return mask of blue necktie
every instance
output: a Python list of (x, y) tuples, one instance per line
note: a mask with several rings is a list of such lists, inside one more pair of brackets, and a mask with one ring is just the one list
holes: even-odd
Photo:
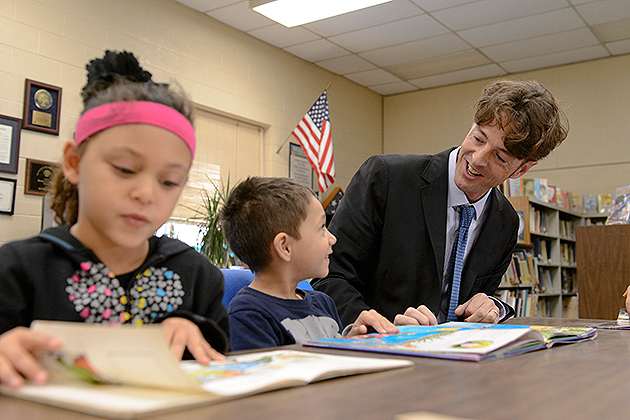
[(460, 218), (459, 227), (456, 239), (451, 252), (451, 268), (452, 277), (451, 294), (448, 313), (447, 317), (447, 321), (453, 321), (458, 320), (455, 311), (458, 305), (460, 285), (468, 234), (468, 230), (471, 222), (475, 214), (475, 208), (472, 206), (466, 206), (462, 205), (456, 207), (460, 214)]

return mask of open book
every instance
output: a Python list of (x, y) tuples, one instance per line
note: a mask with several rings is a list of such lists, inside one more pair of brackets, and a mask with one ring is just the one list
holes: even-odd
[(596, 338), (597, 332), (595, 328), (509, 325), (501, 324), (481, 324), (457, 322), (451, 322), (435, 326), (399, 326), (399, 333), (391, 334), (370, 334), (332, 339), (323, 339), (307, 340), (304, 345), (309, 346), (388, 353), (471, 361), (478, 361), (496, 359), (550, 347), (557, 343), (567, 343)]
[(179, 362), (172, 356), (159, 325), (148, 325), (140, 327), (41, 321), (35, 321), (31, 328), (52, 334), (60, 338), (64, 344), (63, 351), (50, 356), (45, 362), (51, 373), (51, 380), (45, 385), (26, 384), (17, 391), (1, 386), (1, 393), (95, 415), (113, 418), (131, 418), (184, 407), (206, 404), (277, 389), (302, 385), (330, 378), (402, 367), (413, 365), (408, 360), (339, 356), (284, 350), (277, 350), (230, 356), (223, 362), (211, 362), (208, 366), (192, 361)]

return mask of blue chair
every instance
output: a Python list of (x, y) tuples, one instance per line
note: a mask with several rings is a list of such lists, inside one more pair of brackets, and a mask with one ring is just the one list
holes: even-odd
[[(240, 289), (250, 284), (254, 277), (254, 275), (250, 270), (244, 269), (221, 269), (225, 281), (224, 294), (222, 302), (227, 307), (232, 299)], [(298, 283), (298, 288), (304, 290), (314, 290), (306, 279)]]

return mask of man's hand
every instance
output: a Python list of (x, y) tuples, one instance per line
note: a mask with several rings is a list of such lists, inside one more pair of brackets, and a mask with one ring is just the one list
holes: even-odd
[(396, 325), (437, 325), (437, 320), (434, 314), (424, 304), (416, 308), (409, 307), (403, 314), (399, 314), (395, 316), (394, 323)]
[(376, 311), (372, 309), (373, 310), (365, 310), (361, 312), (352, 327), (348, 335), (352, 336), (353, 335), (366, 334), (368, 331), (368, 327), (372, 328), (377, 332), (382, 334), (389, 333), (396, 333), (399, 331), (397, 327)]
[(455, 313), (458, 316), (464, 316), (466, 322), (491, 323), (496, 324), (500, 319), (500, 311), (492, 300), (485, 293), (477, 293), (473, 298), (456, 308)]
[(164, 320), (161, 324), (163, 333), (170, 345), (171, 351), (178, 359), (182, 358), (185, 349), (187, 348), (195, 359), (202, 364), (208, 364), (212, 360), (225, 360), (224, 356), (212, 348), (203, 336), (197, 325), (187, 319), (176, 317), (172, 317)]
[(0, 382), (7, 385), (12, 388), (17, 389), (24, 383), (24, 378), (32, 381), (36, 383), (45, 383), (48, 379), (48, 373), (38, 362), (34, 354), (40, 351), (53, 351), (61, 347), (62, 344), (60, 340), (51, 335), (33, 331), (23, 327), (17, 327), (0, 335)]

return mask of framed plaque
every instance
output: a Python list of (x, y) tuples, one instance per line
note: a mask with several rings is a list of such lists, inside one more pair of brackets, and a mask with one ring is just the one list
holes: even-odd
[(59, 125), (62, 88), (26, 79), (24, 106), (24, 110), (22, 122), (23, 129), (33, 130), (55, 135), (59, 135)]
[(49, 185), (53, 178), (56, 171), (60, 168), (60, 164), (52, 162), (29, 159), (27, 159), (27, 166), (24, 190), (25, 194), (45, 196), (49, 189)]
[(21, 120), (16, 118), (0, 115), (0, 172), (4, 172), (16, 174), (18, 170), (19, 150), (20, 142)]
[(0, 178), (0, 214), (13, 215), (14, 213), (15, 200), (17, 180), (13, 179), (5, 178)]

